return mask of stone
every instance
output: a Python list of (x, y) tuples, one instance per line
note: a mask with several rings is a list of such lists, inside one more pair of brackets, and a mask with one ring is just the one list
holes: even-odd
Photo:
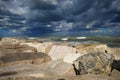
[(14, 44), (1, 44), (0, 46), (0, 50), (2, 54), (8, 53), (12, 52), (10, 53), (23, 52), (37, 52), (37, 50), (35, 48), (27, 46), (28, 45), (24, 45)]
[(37, 50), (33, 47), (29, 47), (29, 46), (24, 44), (22, 45), (20, 44), (21, 42), (22, 41), (14, 38), (3, 38), (1, 42), (0, 40), (0, 50), (2, 54), (9, 53), (10, 52), (14, 53), (19, 52), (37, 52)]
[(111, 66), (111, 68), (112, 66), (111, 71), (113, 71), (113, 69), (120, 71), (120, 60), (113, 60), (113, 62)]
[(1, 57), (0, 60), (1, 63), (0, 66), (7, 66), (21, 63), (32, 64), (40, 64), (50, 61), (51, 59), (47, 54), (34, 52), (21, 52), (17, 53), (8, 53)]
[(104, 53), (105, 52), (110, 54), (114, 56), (115, 60), (120, 60), (120, 48), (116, 47), (118, 48), (111, 48), (106, 45), (108, 44), (100, 44), (96, 43), (98, 44), (80, 44), (72, 47), (75, 47), (78, 53), (82, 54), (86, 54), (94, 52), (100, 52)]
[(109, 48), (108, 52), (109, 51), (108, 53), (112, 54), (115, 58), (115, 60), (120, 60), (120, 48)]
[(91, 74), (76, 76), (74, 72), (73, 67), (71, 64), (66, 63), (61, 60), (58, 60), (54, 61), (49, 61), (49, 62), (38, 65), (30, 64), (21, 63), (19, 64), (15, 64), (10, 66), (0, 67), (0, 71), (1, 77), (0, 75), (0, 80), (57, 80), (61, 79), (70, 80), (120, 80), (120, 72), (117, 72), (113, 70), (112, 75), (110, 77), (106, 75), (99, 75)]
[(34, 47), (37, 51), (38, 52), (48, 53), (50, 50), (52, 46), (52, 43), (50, 42), (38, 43), (39, 42), (32, 43), (34, 42), (27, 42), (25, 43), (21, 43), (21, 45), (28, 45), (30, 47)]
[(43, 70), (48, 71), (46, 72), (53, 75), (51, 76), (71, 76), (69, 75), (74, 76), (75, 76), (74, 70), (72, 64), (71, 64), (64, 62), (62, 61), (64, 60), (59, 59), (61, 60), (50, 61), (41, 65), (39, 68)]
[(108, 48), (106, 44), (79, 44), (81, 45), (76, 45), (75, 48), (76, 48), (78, 53), (85, 54), (98, 51), (99, 52), (105, 52)]
[[(75, 76), (73, 68), (74, 67), (70, 64), (66, 63), (61, 60), (58, 60), (54, 61), (50, 61), (46, 63), (38, 65), (29, 64), (21, 63), (23, 64), (19, 63), (21, 64), (16, 64), (9, 66), (1, 67), (0, 70), (0, 79), (3, 78), (12, 77), (10, 78), (21, 77), (27, 77), (31, 78), (29, 77), (40, 78), (44, 78), (46, 80), (46, 78), (53, 77), (58, 77), (71, 76)], [(51, 80), (53, 80), (52, 78)], [(55, 80), (57, 80), (56, 78)]]
[(76, 53), (76, 49), (72, 47), (61, 45), (53, 45), (51, 49), (48, 54), (52, 59), (53, 60), (63, 59), (66, 55), (74, 53)]
[(73, 53), (71, 54), (66, 55), (63, 59), (63, 63), (64, 62), (68, 63), (73, 64), (74, 61), (79, 57), (85, 54)]
[(21, 41), (15, 38), (14, 38), (4, 37), (6, 38), (2, 38), (1, 41), (3, 44), (10, 44), (8, 43), (13, 44), (17, 44), (21, 43)]
[(107, 75), (111, 73), (111, 65), (113, 61), (113, 59), (111, 55), (106, 53), (97, 52), (95, 53), (96, 52), (92, 53), (86, 54), (76, 59), (73, 63), (74, 68), (76, 72), (76, 75), (91, 74), (91, 73), (94, 74), (107, 74)]

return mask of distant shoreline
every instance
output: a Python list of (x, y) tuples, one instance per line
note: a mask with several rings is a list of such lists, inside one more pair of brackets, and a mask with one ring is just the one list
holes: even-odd
[[(72, 36), (74, 37), (68, 36), (69, 37), (59, 36), (61, 37), (58, 36), (54, 37), (56, 36), (52, 36), (46, 37), (47, 36), (41, 37), (29, 37), (23, 36), (25, 37), (14, 37), (12, 38), (22, 39), (26, 39), (30, 40), (34, 39), (40, 41), (47, 42), (51, 42), (49, 41), (54, 42), (65, 42), (69, 44), (74, 44), (89, 43), (101, 43), (106, 44), (110, 47), (115, 47), (118, 48), (116, 47), (120, 48), (120, 36), (79, 36), (76, 37)], [(81, 37), (83, 38), (84, 37), (84, 39), (77, 39), (78, 37), (82, 38)], [(65, 38), (66, 38), (68, 39), (65, 40), (61, 40)]]

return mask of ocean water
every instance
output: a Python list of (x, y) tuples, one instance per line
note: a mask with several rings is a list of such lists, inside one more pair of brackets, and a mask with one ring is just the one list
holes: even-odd
[(120, 47), (120, 36), (84, 36), (84, 38), (82, 39), (77, 39), (82, 37), (76, 36), (78, 37), (74, 36), (45, 36), (43, 37), (27, 37), (30, 39), (36, 39), (40, 41), (47, 42), (51, 41), (56, 42), (65, 42), (72, 45), (80, 44), (85, 43), (99, 43), (106, 44), (110, 47)]

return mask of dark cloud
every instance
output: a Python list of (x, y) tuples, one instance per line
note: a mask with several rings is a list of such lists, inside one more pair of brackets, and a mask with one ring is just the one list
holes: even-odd
[(36, 9), (40, 10), (38, 9), (45, 10), (51, 10), (55, 9), (57, 5), (55, 4), (50, 3), (49, 0), (48, 1), (46, 0), (33, 0), (35, 1), (31, 0), (31, 4), (30, 8), (32, 9)]
[[(59, 21), (63, 19), (63, 17), (62, 16), (58, 14), (53, 11), (43, 10), (34, 10), (30, 16), (31, 16), (31, 15), (35, 17), (30, 17), (30, 22), (36, 22), (45, 23), (49, 23), (53, 21)], [(37, 13), (36, 14), (36, 12), (37, 12)]]
[[(118, 22), (119, 24), (120, 20), (120, 15), (118, 15), (110, 22)], [(118, 14), (120, 14), (119, 12)]]
[(6, 1), (7, 2), (11, 0), (3, 0), (1, 1)]
[[(18, 29), (21, 32), (26, 30), (26, 34), (28, 35), (41, 34), (56, 34), (54, 33), (60, 34), (58, 33), (63, 34), (62, 31), (66, 32), (67, 35), (71, 34), (75, 34), (73, 32), (77, 31), (78, 33), (83, 34), (79, 32), (85, 31), (86, 33), (91, 31), (92, 29), (94, 33), (94, 29), (95, 30), (102, 27), (102, 28), (106, 28), (106, 25), (110, 25), (114, 27), (118, 26), (113, 30), (115, 31), (118, 27), (119, 25), (115, 24), (120, 22), (120, 0), (78, 0), (21, 0), (2, 0), (0, 3), (1, 8), (0, 9), (0, 16), (4, 17), (1, 20), (4, 18), (5, 21), (0, 24), (2, 27), (7, 24), (9, 26), (5, 26), (8, 27), (12, 26), (10, 25), (17, 27)], [(18, 16), (20, 16), (16, 19), (12, 19), (10, 16), (12, 15), (13, 17)], [(15, 35), (15, 30), (11, 29), (11, 28), (8, 29), (11, 30), (12, 33), (13, 31)], [(114, 23), (115, 25), (110, 24), (110, 23)], [(17, 25), (21, 25), (21, 28), (18, 28), (20, 26)], [(8, 16), (6, 19), (5, 16)], [(3, 31), (5, 32), (4, 29)], [(107, 35), (107, 30), (106, 32)], [(108, 29), (104, 29), (106, 30)], [(8, 19), (10, 20), (7, 20)], [(28, 28), (25, 28), (26, 27)], [(98, 32), (99, 34), (99, 31)], [(118, 32), (119, 34), (119, 31)]]

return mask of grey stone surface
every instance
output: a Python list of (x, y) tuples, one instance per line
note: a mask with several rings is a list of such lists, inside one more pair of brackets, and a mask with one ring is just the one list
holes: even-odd
[(82, 56), (75, 60), (73, 64), (77, 72), (76, 74), (82, 74), (80, 75), (85, 74), (92, 74), (90, 73), (97, 74), (110, 74), (111, 72), (111, 65), (113, 61), (113, 59), (111, 55), (106, 53), (97, 52), (95, 53), (96, 52), (92, 53), (86, 54)]

